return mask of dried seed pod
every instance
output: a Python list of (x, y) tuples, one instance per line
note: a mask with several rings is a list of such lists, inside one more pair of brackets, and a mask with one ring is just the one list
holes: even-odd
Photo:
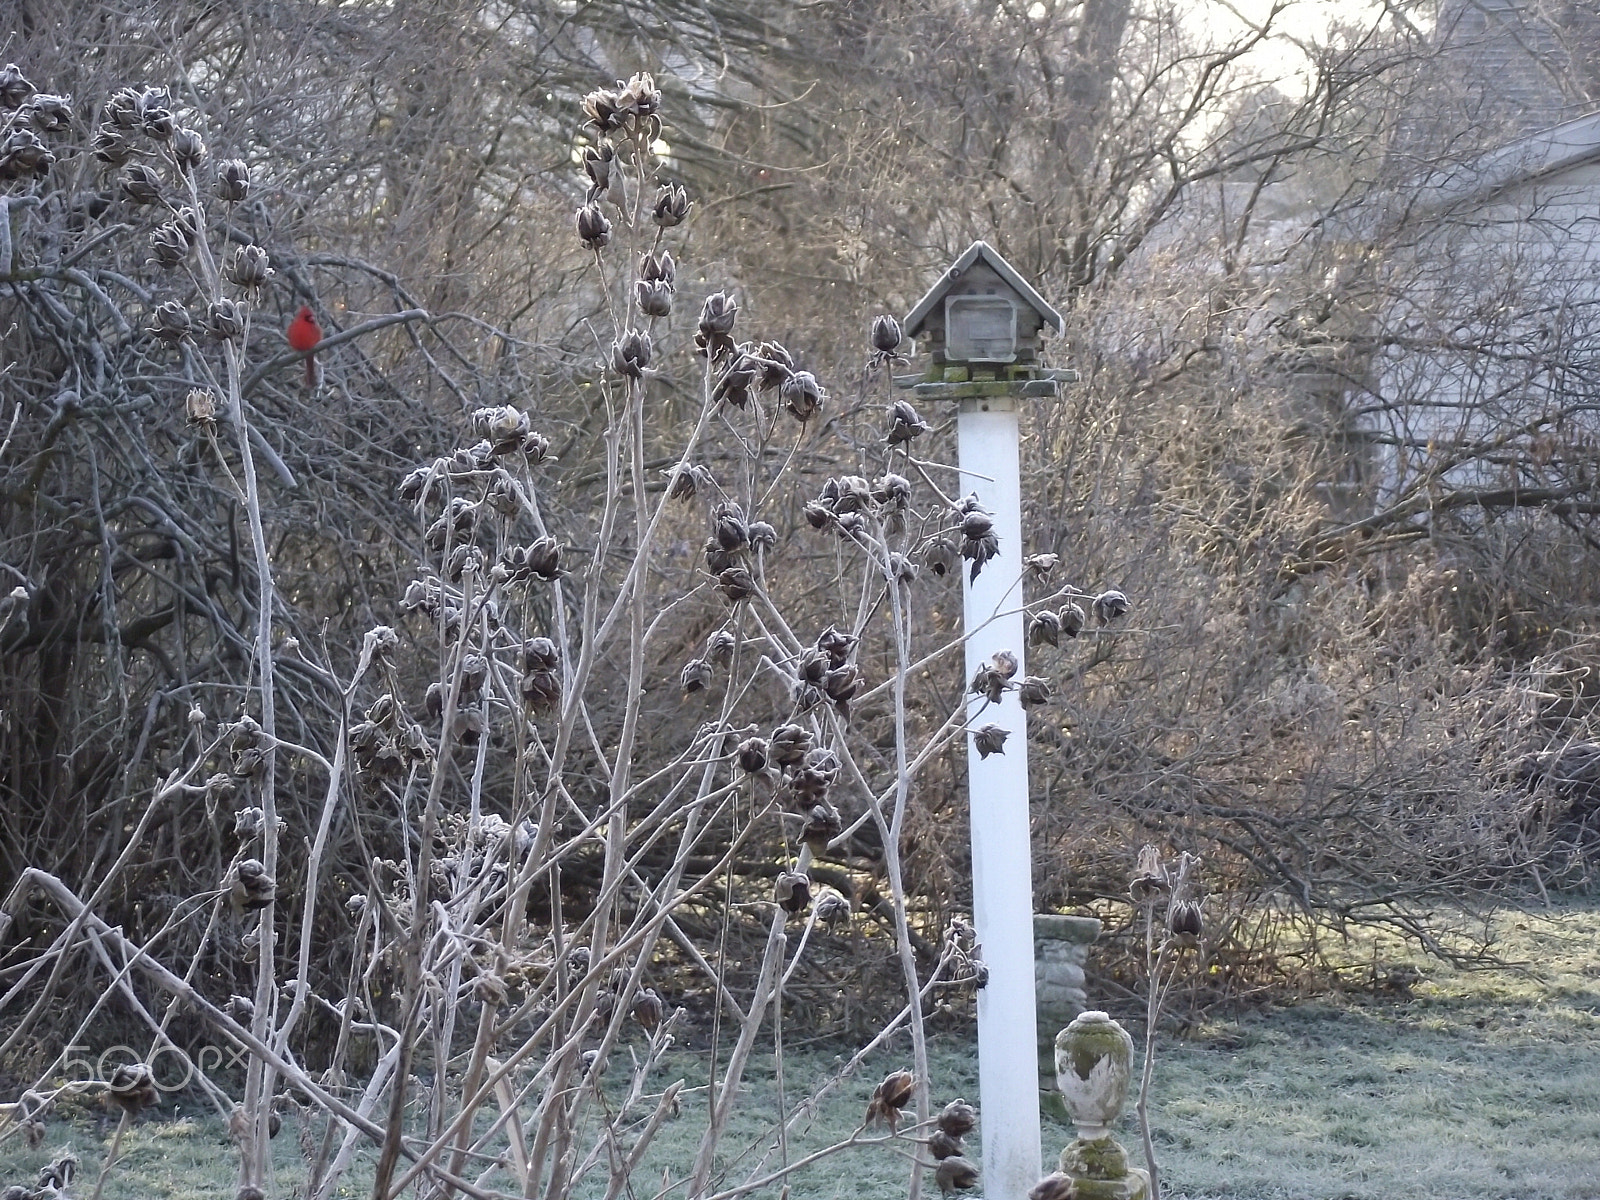
[(907, 585), (915, 583), (920, 575), (920, 568), (908, 557), (898, 552), (892, 552), (888, 559), (888, 574), (891, 579), (900, 584)]
[(804, 371), (795, 371), (780, 386), (780, 396), (787, 411), (803, 424), (817, 415), (826, 399), (826, 394), (812, 373)]
[(145, 135), (155, 140), (164, 142), (172, 138), (176, 131), (176, 124), (170, 109), (170, 99), (165, 89), (147, 88), (140, 94), (138, 105), (140, 127)]
[(651, 117), (659, 112), (662, 100), (661, 94), (650, 72), (637, 72), (621, 89), (618, 96), (618, 104), (620, 109), (638, 119)]
[(723, 571), (731, 569), (737, 565), (738, 561), (736, 554), (723, 548), (714, 535), (709, 535), (702, 546), (708, 572), (714, 575), (720, 575)]
[(897, 351), (903, 340), (902, 330), (898, 321), (892, 315), (884, 314), (875, 318), (871, 327), (871, 339), (874, 350), (878, 355), (887, 356), (893, 355)]
[(935, 1119), (936, 1126), (942, 1131), (956, 1138), (964, 1137), (976, 1127), (977, 1119), (976, 1110), (962, 1098), (957, 1098), (946, 1105)]
[(0, 71), (0, 107), (12, 110), (19, 109), (37, 90), (34, 86), (23, 74), (15, 63), (7, 63)]
[(253, 293), (265, 285), (275, 273), (269, 264), (269, 258), (265, 250), (255, 245), (246, 245), (238, 248), (229, 259), (227, 274), (229, 281), (247, 292)]
[(749, 531), (742, 508), (732, 501), (723, 501), (712, 512), (713, 534), (720, 548), (731, 553), (744, 550), (749, 544)]
[(219, 341), (238, 340), (244, 335), (244, 316), (238, 304), (231, 299), (223, 298), (208, 306), (206, 318), (206, 334)]
[(531, 466), (546, 461), (555, 461), (555, 457), (551, 453), (551, 443), (545, 435), (537, 432), (530, 432), (522, 441), (519, 448)]
[(1023, 564), (1030, 577), (1039, 580), (1045, 580), (1052, 574), (1059, 562), (1060, 556), (1054, 553), (1047, 552), (1026, 556), (1023, 560)]
[(192, 320), (188, 311), (180, 302), (175, 300), (165, 302), (157, 306), (153, 314), (153, 321), (150, 331), (153, 335), (163, 340), (175, 343), (184, 340), (190, 333), (192, 326)]
[(597, 253), (610, 242), (612, 226), (596, 204), (586, 204), (578, 210), (575, 216), (575, 228), (582, 244), (588, 249)]
[(939, 1162), (935, 1172), (935, 1180), (944, 1196), (948, 1196), (956, 1192), (969, 1191), (979, 1186), (980, 1176), (977, 1166), (965, 1157), (959, 1155), (946, 1158)]
[(1019, 662), (1016, 654), (1007, 649), (1002, 649), (994, 654), (989, 661), (989, 665), (1002, 679), (1009, 681), (1014, 677), (1019, 668)]
[(430, 615), (436, 614), (441, 596), (441, 589), (436, 581), (413, 580), (408, 584), (401, 603), (402, 610), (410, 612), (420, 610)]
[(178, 127), (171, 136), (170, 150), (179, 167), (187, 172), (191, 172), (201, 164), (208, 155), (208, 150), (202, 137), (197, 131), (186, 127)]
[(713, 387), (712, 397), (715, 402), (727, 404), (741, 410), (745, 409), (752, 400), (752, 391), (760, 374), (758, 365), (747, 355), (739, 354), (717, 379)]
[(524, 642), (522, 649), (522, 665), (524, 670), (555, 670), (560, 662), (559, 652), (551, 639), (547, 637), (539, 636)]
[(671, 286), (659, 281), (641, 280), (634, 281), (634, 295), (636, 305), (642, 315), (653, 318), (664, 318), (670, 316), (672, 308), (673, 290)]
[(530, 432), (530, 419), (527, 413), (511, 405), (480, 407), (471, 413), (471, 425), (474, 432), (489, 442), (495, 453), (508, 453), (520, 448)]
[(587, 200), (592, 203), (610, 190), (617, 156), (614, 146), (609, 140), (602, 139), (596, 144), (585, 148), (582, 155), (582, 166), (590, 182)]
[(815, 901), (815, 911), (818, 920), (830, 929), (835, 929), (848, 922), (852, 912), (851, 902), (837, 891), (825, 888)]
[[(23, 1122), (24, 1139), (27, 1146), (30, 1150), (37, 1150), (43, 1143), (47, 1136), (47, 1127), (42, 1120), (35, 1118)], [(17, 1189), (23, 1191), (23, 1197), (29, 1197), (25, 1189)], [(0, 1200), (3, 1200), (5, 1193), (0, 1193)], [(7, 1189), (8, 1192), (14, 1189)]]
[(685, 697), (706, 690), (712, 682), (713, 674), (710, 666), (704, 659), (696, 658), (685, 664), (680, 676), (680, 684)]
[(141, 89), (129, 86), (121, 88), (114, 92), (105, 105), (104, 112), (105, 118), (121, 129), (130, 130), (137, 127), (139, 120), (139, 108)]
[(247, 165), (242, 159), (227, 159), (217, 165), (217, 190), (220, 198), (229, 204), (242, 202), (248, 197), (252, 184), (250, 173)]
[(973, 731), (973, 747), (979, 753), (980, 759), (985, 759), (992, 754), (1004, 754), (1004, 743), (1011, 733), (997, 724), (989, 723)]
[(657, 253), (646, 253), (641, 258), (639, 269), (639, 279), (646, 282), (663, 284), (670, 290), (675, 287), (676, 273), (676, 264), (670, 252), (663, 250)]
[(470, 654), (463, 657), (460, 668), (461, 675), (460, 694), (465, 697), (475, 696), (479, 694), (487, 679), (489, 668), (488, 660), (482, 655)]
[(661, 472), (667, 478), (667, 494), (670, 499), (687, 500), (694, 498), (700, 488), (709, 488), (714, 486), (714, 481), (708, 469), (698, 465), (682, 463)]
[(858, 669), (853, 663), (828, 671), (823, 687), (824, 693), (842, 718), (849, 720), (849, 702), (865, 688)]
[(983, 696), (991, 705), (1000, 703), (1007, 684), (1007, 678), (999, 672), (991, 660), (979, 667), (969, 685), (970, 694)]
[(149, 205), (159, 203), (161, 199), (161, 191), (159, 177), (147, 166), (141, 163), (134, 163), (126, 168), (120, 180), (121, 189), (124, 195), (136, 205)]
[(940, 537), (932, 540), (924, 551), (923, 560), (926, 566), (939, 578), (956, 570), (960, 561), (956, 546), (947, 538)]
[(692, 206), (682, 185), (668, 183), (661, 186), (655, 199), (652, 210), (652, 219), (661, 228), (675, 227), (686, 219)]
[(1028, 1193), (1028, 1200), (1077, 1200), (1078, 1194), (1076, 1183), (1073, 1177), (1060, 1170), (1043, 1177)]
[(1017, 685), (1019, 700), (1025, 710), (1045, 705), (1052, 699), (1054, 689), (1050, 681), (1046, 677), (1033, 676), (1025, 676)]
[(831, 625), (817, 637), (815, 648), (826, 656), (829, 668), (838, 668), (843, 666), (860, 640), (856, 635), (846, 633)]
[(1028, 625), (1028, 643), (1035, 646), (1045, 644), (1053, 647), (1058, 646), (1060, 636), (1063, 631), (1062, 621), (1058, 613), (1048, 610), (1041, 610), (1033, 615)]
[[(58, 1192), (64, 1193), (76, 1175), (79, 1164), (78, 1157), (67, 1151), (38, 1170), (38, 1184), (41, 1195), (36, 1196), (34, 1200), (44, 1200)], [(142, 1107), (156, 1103), (153, 1086), (149, 1090), (149, 1098)], [(129, 1064), (143, 1070), (148, 1074), (150, 1070), (142, 1064)], [(117, 1097), (113, 1094), (108, 1098), (115, 1102)], [(117, 1080), (118, 1074), (113, 1073), (113, 1081)]]
[(966, 512), (961, 519), (960, 528), (962, 537), (966, 539), (979, 539), (991, 533), (993, 526), (993, 519), (991, 514), (981, 508)]
[(186, 420), (204, 431), (213, 431), (216, 425), (217, 409), (217, 400), (215, 395), (210, 389), (198, 388), (188, 391), (185, 402)]
[(424, 710), (430, 719), (437, 720), (442, 717), (446, 692), (443, 684), (435, 682), (429, 685), (425, 692), (424, 699)]
[(719, 291), (707, 296), (702, 306), (695, 342), (699, 353), (715, 361), (733, 352), (736, 348), (731, 336), (738, 312), (737, 302), (730, 294)]
[(718, 589), (730, 602), (737, 603), (749, 598), (756, 593), (756, 585), (749, 571), (741, 567), (731, 567), (722, 571), (718, 577)]
[(868, 1126), (880, 1120), (887, 1124), (892, 1132), (896, 1131), (901, 1111), (912, 1098), (915, 1086), (915, 1076), (909, 1071), (901, 1069), (890, 1073), (875, 1089), (869, 1102), (864, 1121)]
[(133, 156), (134, 148), (127, 135), (113, 125), (103, 124), (96, 129), (91, 141), (91, 150), (96, 159), (112, 166), (122, 166)]
[(38, 92), (21, 107), (19, 114), (41, 133), (63, 133), (70, 127), (73, 115), (71, 97)]
[(899, 400), (889, 407), (889, 427), (885, 437), (886, 443), (891, 446), (908, 443), (924, 433), (929, 432), (931, 427), (924, 422), (912, 404), (905, 400)]
[(807, 502), (804, 511), (804, 515), (807, 522), (813, 529), (822, 530), (835, 523), (837, 518), (831, 507), (822, 500)]
[(801, 872), (785, 871), (778, 874), (774, 886), (774, 900), (787, 914), (794, 915), (804, 912), (809, 906), (811, 901), (811, 883), (809, 877)]
[(902, 510), (908, 506), (911, 494), (911, 485), (905, 477), (894, 473), (887, 473), (873, 480), (870, 489), (871, 498), (878, 505), (897, 510)]
[(864, 477), (857, 475), (846, 475), (830, 480), (824, 485), (823, 498), (831, 504), (834, 511), (842, 516), (852, 513), (874, 511), (876, 507), (873, 488)]
[(0, 179), (21, 179), (46, 176), (56, 160), (55, 156), (30, 128), (19, 128), (12, 131), (0, 145)]
[(821, 856), (826, 850), (830, 842), (842, 833), (843, 827), (842, 818), (838, 810), (830, 804), (821, 803), (812, 806), (801, 832), (801, 839), (811, 850), (813, 856)]
[(727, 629), (720, 629), (715, 631), (707, 638), (704, 656), (708, 661), (725, 667), (731, 663), (734, 651), (738, 643), (735, 635)]
[(759, 737), (751, 737), (740, 742), (736, 750), (737, 759), (740, 769), (749, 774), (760, 774), (768, 769), (769, 744), (767, 740)]
[(970, 580), (975, 581), (983, 566), (999, 554), (999, 543), (997, 535), (991, 532), (979, 538), (964, 538), (961, 545), (961, 557), (970, 562)]
[(783, 383), (794, 371), (793, 358), (781, 344), (774, 341), (762, 341), (751, 356), (760, 369), (758, 386), (761, 391), (770, 391), (780, 388)]
[(235, 813), (234, 834), (243, 840), (248, 841), (260, 836), (264, 832), (265, 824), (264, 810), (257, 806), (251, 806), (239, 810)]
[(1160, 854), (1159, 848), (1152, 844), (1147, 844), (1140, 848), (1130, 884), (1130, 896), (1136, 904), (1153, 903), (1168, 892), (1170, 885), (1169, 874)]
[(266, 873), (266, 868), (260, 860), (250, 858), (237, 863), (232, 871), (229, 892), (230, 901), (237, 910), (245, 912), (259, 911), (274, 902), (275, 896), (275, 879)]
[(654, 989), (644, 988), (636, 994), (630, 1007), (630, 1017), (649, 1033), (653, 1034), (659, 1028), (664, 1015), (665, 1007), (661, 997)]
[(762, 521), (754, 521), (749, 524), (748, 531), (750, 548), (758, 554), (764, 554), (775, 548), (777, 541), (777, 533), (775, 529), (770, 523)]
[(181, 265), (191, 248), (189, 239), (180, 226), (170, 223), (158, 227), (151, 235), (152, 257), (149, 261), (160, 267), (171, 269)]
[(1062, 634), (1070, 638), (1076, 638), (1086, 623), (1086, 616), (1082, 607), (1073, 602), (1069, 602), (1060, 609), (1059, 617)]
[(1203, 932), (1203, 917), (1201, 903), (1190, 900), (1183, 900), (1169, 905), (1167, 913), (1167, 927), (1179, 945), (1192, 948), (1198, 945)]
[(775, 729), (770, 740), (772, 759), (778, 766), (786, 768), (799, 765), (814, 747), (814, 738), (810, 730), (800, 725), (791, 723), (782, 725)]
[(790, 786), (803, 807), (808, 807), (825, 801), (828, 791), (836, 781), (841, 767), (837, 756), (832, 750), (823, 747), (816, 747), (805, 752), (790, 779)]
[(825, 681), (830, 665), (828, 656), (820, 647), (811, 647), (801, 652), (795, 660), (796, 677), (799, 681), (819, 687)]
[(964, 1154), (964, 1148), (961, 1139), (953, 1136), (942, 1130), (936, 1128), (927, 1139), (927, 1145), (930, 1153), (935, 1160), (940, 1160)]
[[(142, 1109), (156, 1105), (159, 1099), (150, 1067), (141, 1062), (123, 1064), (114, 1070), (108, 1082), (110, 1100), (130, 1116), (136, 1116)], [(71, 1180), (70, 1170), (58, 1186), (65, 1187)]]
[(554, 537), (545, 536), (537, 539), (527, 547), (527, 567), (531, 573), (546, 582), (553, 582), (567, 574), (561, 565), (562, 549)]
[(623, 115), (620, 110), (618, 93), (610, 89), (597, 89), (584, 97), (581, 103), (582, 110), (588, 119), (588, 123), (599, 133), (605, 134), (621, 127)]
[(619, 374), (633, 378), (641, 378), (648, 367), (653, 353), (652, 341), (648, 332), (630, 329), (625, 331), (619, 339), (613, 343), (610, 360), (611, 369)]
[(1091, 610), (1095, 618), (1100, 624), (1104, 625), (1125, 615), (1131, 609), (1128, 599), (1121, 590), (1111, 589), (1102, 592), (1094, 598), (1091, 604)]

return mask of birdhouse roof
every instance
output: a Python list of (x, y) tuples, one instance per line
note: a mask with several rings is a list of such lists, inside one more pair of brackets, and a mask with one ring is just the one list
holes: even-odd
[(1022, 299), (1036, 311), (1044, 324), (1058, 334), (1064, 333), (1064, 319), (1000, 254), (982, 240), (975, 242), (943, 272), (938, 280), (914, 307), (904, 322), (904, 332), (907, 337), (917, 337), (930, 314), (934, 312), (947, 293), (968, 269), (981, 260), (998, 275)]

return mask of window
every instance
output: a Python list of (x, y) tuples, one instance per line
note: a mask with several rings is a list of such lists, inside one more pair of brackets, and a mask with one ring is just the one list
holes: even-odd
[(1010, 362), (1016, 359), (1016, 307), (1010, 298), (1002, 296), (962, 295), (946, 298), (946, 358), (951, 361), (974, 362)]

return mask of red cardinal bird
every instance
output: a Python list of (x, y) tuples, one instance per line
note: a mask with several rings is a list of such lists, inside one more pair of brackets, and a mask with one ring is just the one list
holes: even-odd
[[(323, 331), (309, 306), (302, 306), (287, 328), (287, 340), (292, 349), (299, 352), (313, 351), (322, 339)], [(306, 384), (309, 389), (316, 386), (316, 369), (314, 356), (309, 354), (305, 360)]]

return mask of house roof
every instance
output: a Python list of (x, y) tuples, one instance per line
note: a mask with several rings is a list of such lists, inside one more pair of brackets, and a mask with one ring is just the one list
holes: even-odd
[(957, 280), (980, 259), (993, 270), (1038, 313), (1045, 325), (1059, 334), (1064, 332), (1065, 324), (1062, 315), (1046, 302), (1039, 294), (1001, 255), (982, 240), (975, 242), (948, 268), (909, 313), (904, 322), (904, 332), (907, 337), (915, 337), (919, 335), (926, 320)]
[(1447, 171), (1437, 171), (1424, 181), (1436, 193), (1425, 202), (1429, 209), (1441, 209), (1461, 203), (1482, 203), (1505, 189), (1600, 159), (1600, 111), (1528, 135)]

